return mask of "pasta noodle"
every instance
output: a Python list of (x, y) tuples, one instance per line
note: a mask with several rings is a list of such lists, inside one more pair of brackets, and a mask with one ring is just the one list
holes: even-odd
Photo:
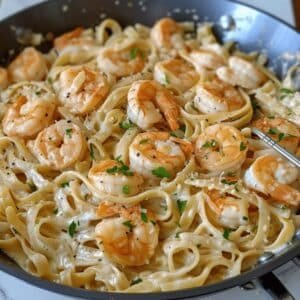
[[(297, 210), (300, 200), (298, 171), (252, 136), (249, 125), (259, 127), (287, 149), (299, 156), (299, 93), (293, 89), (291, 81), (287, 76), (288, 88), (264, 66), (266, 59), (256, 53), (246, 54), (234, 50), (232, 44), (220, 45), (212, 33), (212, 24), (203, 23), (195, 30), (191, 22), (177, 23), (170, 18), (158, 20), (152, 28), (139, 24), (122, 28), (116, 20), (106, 19), (94, 30), (79, 27), (55, 39), (53, 49), (47, 54), (42, 54), (33, 48), (24, 52), (6, 69), (2, 68), (0, 74), (1, 107), (0, 158), (0, 249), (30, 274), (70, 286), (102, 291), (116, 291), (140, 293), (190, 288), (208, 284), (238, 275), (254, 266), (259, 256), (265, 251), (278, 251), (292, 239), (297, 226)], [(33, 61), (23, 59), (29, 53), (33, 55)]]

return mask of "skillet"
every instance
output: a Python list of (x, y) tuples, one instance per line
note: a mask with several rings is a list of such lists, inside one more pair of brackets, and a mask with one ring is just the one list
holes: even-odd
[[(72, 29), (77, 26), (91, 27), (100, 23), (101, 19), (108, 17), (118, 20), (123, 26), (139, 22), (150, 26), (158, 19), (167, 15), (172, 17), (178, 21), (193, 20), (197, 22), (212, 21), (216, 23), (214, 28), (216, 36), (222, 41), (234, 40), (239, 43), (241, 50), (248, 52), (255, 50), (264, 51), (269, 57), (269, 65), (281, 78), (287, 66), (294, 63), (291, 54), (289, 60), (284, 62), (279, 58), (285, 53), (300, 53), (300, 34), (287, 24), (272, 16), (236, 2), (221, 0), (148, 0), (135, 1), (129, 0), (95, 0), (91, 1), (81, 0), (52, 0), (27, 9), (0, 22), (0, 64), (6, 64), (12, 57), (12, 49), (16, 49), (15, 54), (22, 49), (16, 40), (16, 34), (12, 27), (20, 27), (45, 34), (51, 32), (57, 35)], [(35, 277), (25, 272), (11, 260), (0, 252), (0, 270), (38, 287), (54, 292), (84, 299), (142, 299), (146, 300), (155, 299), (176, 299), (209, 294), (242, 284), (259, 277), (269, 272), (292, 259), (300, 253), (300, 231), (298, 231), (293, 240), (284, 249), (277, 253), (268, 260), (258, 264), (252, 269), (238, 276), (211, 285), (178, 291), (142, 294), (133, 294), (98, 292), (64, 286)], [(46, 42), (40, 46), (40, 50), (46, 51), (51, 45)]]

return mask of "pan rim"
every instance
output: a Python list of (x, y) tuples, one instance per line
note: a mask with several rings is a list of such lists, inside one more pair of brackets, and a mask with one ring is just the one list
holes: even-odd
[[(26, 272), (20, 267), (16, 269), (7, 265), (0, 264), (0, 270), (10, 275), (36, 287), (50, 291), (58, 294), (76, 297), (76, 298), (97, 299), (140, 299), (141, 296), (146, 299), (174, 299), (184, 297), (194, 297), (218, 292), (237, 286), (241, 285), (271, 271), (285, 263), (296, 256), (300, 254), (300, 242), (295, 240), (295, 244), (291, 246), (288, 250), (280, 254), (262, 265), (255, 266), (254, 268), (237, 276), (209, 285), (180, 290), (144, 293), (129, 293), (93, 291), (67, 286), (37, 277)], [(236, 0), (222, 0), (226, 2), (231, 2), (248, 8), (275, 20), (282, 24), (298, 34), (300, 32), (286, 22), (271, 14)], [(46, 1), (28, 7), (7, 17), (0, 21), (0, 25), (11, 20), (20, 14), (50, 4)]]

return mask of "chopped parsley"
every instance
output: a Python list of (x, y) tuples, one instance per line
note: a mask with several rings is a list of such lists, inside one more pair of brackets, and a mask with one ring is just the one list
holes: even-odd
[(181, 124), (179, 128), (179, 129), (185, 133), (186, 129), (186, 125), (185, 124)]
[(164, 73), (164, 84), (170, 84), (169, 78), (168, 77), (166, 73)]
[(48, 77), (47, 80), (48, 83), (51, 84), (53, 83), (53, 79), (50, 77)]
[(270, 128), (268, 132), (267, 133), (272, 135), (276, 135), (280, 133), (279, 132), (277, 128)]
[(283, 140), (285, 138), (291, 135), (286, 135), (285, 133), (281, 132), (276, 128), (270, 128), (268, 132), (267, 133), (271, 135), (277, 135), (278, 141), (279, 142)]
[(137, 48), (132, 48), (130, 51), (130, 58), (131, 60), (136, 58), (139, 51), (139, 49)]
[(56, 208), (53, 210), (53, 214), (55, 214), (55, 216), (58, 212), (58, 208)]
[(143, 144), (148, 143), (149, 139), (142, 139), (139, 143), (139, 144)]
[(181, 232), (178, 232), (175, 234), (175, 238), (179, 238), (179, 236)]
[(206, 141), (202, 146), (202, 148), (206, 148), (213, 147), (213, 148), (217, 146), (217, 144), (218, 144), (216, 140), (212, 139), (211, 141)]
[(89, 149), (90, 157), (92, 160), (95, 160), (94, 147), (94, 146), (95, 145), (91, 144)]
[(150, 220), (150, 221), (155, 227), (156, 223), (154, 220)]
[(222, 179), (221, 182), (221, 183), (229, 185), (233, 185), (237, 183), (237, 181), (230, 181), (226, 179)]
[(130, 193), (130, 189), (128, 185), (124, 185), (122, 188), (122, 192), (127, 195)]
[(169, 172), (163, 167), (159, 167), (157, 168), (152, 170), (152, 174), (160, 178), (170, 178), (171, 176)]
[(130, 220), (123, 222), (122, 224), (127, 227), (128, 227), (131, 232), (134, 226), (131, 222)]
[(69, 182), (64, 182), (59, 185), (63, 188), (68, 187), (69, 187)]
[(119, 127), (125, 130), (135, 127), (136, 125), (129, 120), (124, 120), (126, 121), (122, 121), (119, 125)]
[(143, 211), (142, 209), (141, 214), (141, 218), (143, 222), (147, 223), (148, 222), (148, 218), (147, 214), (145, 210)]
[(77, 224), (73, 221), (72, 221), (68, 228), (68, 232), (71, 237), (73, 237), (76, 232)]
[(130, 58), (131, 60), (135, 59), (139, 54), (141, 57), (142, 58), (144, 58), (144, 54), (145, 55), (143, 51), (141, 49), (137, 48), (132, 48), (130, 51)]
[(137, 278), (133, 280), (132, 281), (130, 285), (131, 285), (131, 286), (142, 282), (143, 280), (141, 278)]
[(229, 238), (229, 236), (232, 231), (231, 229), (227, 228), (225, 228), (223, 233), (223, 237), (228, 240)]
[(293, 96), (295, 93), (295, 91), (287, 88), (282, 88), (279, 90), (281, 94), (280, 99), (282, 99), (288, 96)]
[(178, 210), (180, 214), (181, 216), (184, 211), (186, 207), (187, 201), (183, 200), (178, 200), (176, 201)]
[(67, 130), (65, 131), (67, 136), (70, 138), (72, 137), (72, 128), (67, 128), (69, 129), (65, 129)]
[(248, 217), (244, 216), (241, 218), (246, 221), (248, 220)]
[(121, 166), (117, 166), (117, 165), (113, 167), (106, 170), (107, 173), (111, 174), (120, 173), (126, 176), (132, 176), (133, 174), (133, 172), (128, 169), (130, 168), (126, 165), (124, 163), (120, 158), (118, 158), (116, 159), (119, 164), (121, 164)]
[(247, 147), (242, 141), (240, 144), (240, 151), (242, 151), (246, 149)]
[(28, 183), (29, 186), (32, 192), (35, 192), (37, 189), (36, 185), (33, 183)]

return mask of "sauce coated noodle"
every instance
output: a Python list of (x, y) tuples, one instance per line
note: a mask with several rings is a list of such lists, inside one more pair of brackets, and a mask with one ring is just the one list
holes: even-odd
[(0, 162), (0, 249), (30, 274), (67, 285), (100, 291), (147, 292), (174, 290), (201, 286), (235, 276), (252, 267), (264, 251), (277, 251), (291, 240), (297, 227), (295, 220), (300, 200), (298, 170), (255, 139), (247, 126), (254, 125), (265, 131), (269, 136), (295, 154), (299, 154), (299, 106), (289, 112), (288, 103), (299, 103), (299, 92), (286, 87), (259, 62), (258, 56), (237, 52), (224, 45), (218, 44), (209, 24), (201, 24), (195, 34), (188, 34), (192, 26), (166, 18), (158, 21), (151, 29), (138, 24), (122, 29), (115, 20), (106, 19), (94, 30), (80, 27), (55, 39), (55, 47), (47, 57), (33, 48), (26, 49), (6, 68), (0, 68), (1, 113)]

